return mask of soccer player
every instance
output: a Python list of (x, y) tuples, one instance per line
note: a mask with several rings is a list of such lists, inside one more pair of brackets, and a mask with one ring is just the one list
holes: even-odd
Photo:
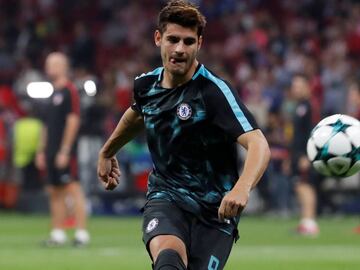
[[(145, 128), (149, 147), (154, 165), (153, 170), (149, 176), (147, 202), (143, 209), (143, 240), (153, 262), (153, 269), (223, 269), (237, 235), (237, 225), (240, 214), (246, 205), (249, 198), (250, 191), (258, 182), (268, 163), (270, 154), (268, 143), (249, 112), (242, 103), (236, 91), (225, 81), (215, 75), (195, 59), (203, 41), (202, 33), (206, 20), (195, 6), (185, 1), (171, 1), (161, 10), (158, 20), (158, 27), (154, 34), (155, 44), (160, 48), (163, 66), (136, 78), (134, 84), (134, 94), (135, 102), (125, 113), (110, 137), (99, 153), (98, 168), (98, 175), (107, 190), (113, 190), (118, 184), (120, 173), (115, 155), (118, 150)], [(241, 176), (239, 178), (236, 159), (236, 142), (247, 149), (247, 156)]]
[(46, 243), (49, 245), (61, 245), (65, 243), (67, 238), (63, 229), (63, 225), (66, 215), (65, 198), (70, 196), (74, 203), (74, 211), (77, 223), (77, 229), (75, 233), (74, 245), (84, 245), (88, 243), (90, 239), (88, 231), (86, 229), (86, 215), (85, 198), (81, 187), (77, 177), (76, 164), (76, 146), (77, 136), (80, 124), (80, 105), (77, 90), (68, 78), (69, 66), (67, 57), (63, 53), (57, 52), (49, 54), (46, 59), (45, 66), (45, 71), (54, 88), (54, 92), (50, 99), (50, 103), (47, 109), (45, 119), (45, 127), (42, 138), (42, 144), (36, 158), (36, 162), (39, 169), (45, 169), (46, 167), (49, 183), (50, 207), (52, 228), (49, 239)]
[(291, 164), (292, 176), (295, 181), (295, 192), (299, 201), (300, 211), (300, 222), (297, 228), (297, 232), (301, 235), (310, 236), (316, 236), (319, 232), (319, 228), (316, 220), (317, 196), (315, 186), (316, 176), (313, 171), (309, 160), (306, 154), (306, 149), (307, 141), (313, 128), (312, 117), (312, 109), (310, 103), (310, 87), (308, 79), (304, 75), (298, 74), (293, 77), (291, 85), (291, 92), (295, 102), (295, 106), (293, 118), (294, 131), (293, 132), (294, 136), (291, 145)]

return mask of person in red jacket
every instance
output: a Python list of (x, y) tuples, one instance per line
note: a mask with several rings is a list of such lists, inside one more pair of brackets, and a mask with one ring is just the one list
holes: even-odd
[(12, 126), (17, 118), (23, 116), (25, 114), (18, 102), (11, 87), (6, 84), (0, 84), (0, 207), (9, 208), (14, 208), (18, 199), (19, 189), (18, 184), (14, 180), (13, 173), (14, 171), (12, 166), (11, 157)]

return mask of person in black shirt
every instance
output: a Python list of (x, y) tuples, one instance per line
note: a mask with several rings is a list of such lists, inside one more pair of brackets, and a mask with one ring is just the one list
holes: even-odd
[[(111, 136), (100, 151), (98, 163), (98, 175), (107, 190), (113, 190), (118, 184), (120, 173), (115, 155), (118, 150), (145, 128), (149, 149), (155, 166), (149, 176), (147, 202), (143, 209), (143, 240), (156, 269), (223, 269), (237, 235), (237, 226), (241, 213), (249, 198), (250, 191), (257, 184), (269, 161), (269, 148), (266, 140), (252, 116), (242, 103), (237, 93), (228, 83), (217, 76), (197, 61), (196, 57), (202, 43), (202, 31), (205, 25), (205, 19), (195, 6), (185, 1), (170, 1), (159, 14), (158, 28), (155, 32), (155, 44), (160, 48), (163, 66), (134, 79), (134, 103), (125, 113)], [(239, 177), (237, 165), (236, 143), (240, 144), (248, 150), (247, 156), (241, 176)]]
[(298, 74), (293, 77), (291, 87), (291, 92), (295, 102), (295, 106), (293, 118), (293, 139), (291, 145), (291, 166), (293, 179), (295, 180), (295, 191), (298, 198), (300, 209), (300, 222), (297, 228), (297, 232), (301, 235), (306, 235), (315, 236), (320, 232), (316, 220), (316, 207), (317, 199), (315, 187), (316, 176), (306, 153), (307, 142), (313, 128), (312, 117), (312, 110), (310, 102), (310, 87), (308, 79), (305, 76)]
[(69, 81), (68, 74), (69, 67), (67, 58), (63, 53), (55, 52), (48, 55), (45, 65), (45, 71), (54, 88), (46, 113), (45, 120), (45, 128), (43, 133), (42, 144), (38, 153), (36, 162), (39, 169), (46, 169), (49, 181), (50, 207), (52, 226), (50, 238), (45, 244), (52, 245), (57, 245), (64, 244), (66, 240), (66, 235), (62, 228), (66, 215), (65, 199), (69, 194), (74, 202), (74, 210), (77, 223), (77, 228), (75, 235), (74, 244), (79, 245), (83, 245), (89, 243), (89, 235), (86, 229), (86, 219), (85, 198), (77, 176), (77, 155), (76, 157), (77, 136), (80, 124), (80, 108), (79, 97), (76, 87)]

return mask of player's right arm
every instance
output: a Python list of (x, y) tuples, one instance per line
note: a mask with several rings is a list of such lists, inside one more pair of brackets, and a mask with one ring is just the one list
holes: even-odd
[(117, 186), (119, 182), (118, 178), (119, 178), (121, 173), (119, 168), (118, 163), (115, 157), (116, 153), (128, 142), (134, 138), (139, 132), (143, 130), (144, 126), (143, 118), (138, 112), (131, 108), (129, 108), (124, 114), (121, 118), (117, 126), (111, 135), (102, 148), (99, 153), (98, 162), (98, 167), (97, 171), (99, 179), (104, 185), (107, 190), (112, 190)]

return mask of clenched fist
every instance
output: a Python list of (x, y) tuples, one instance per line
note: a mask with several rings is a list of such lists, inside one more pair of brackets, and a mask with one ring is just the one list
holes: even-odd
[(116, 188), (119, 183), (119, 178), (121, 174), (117, 160), (115, 157), (108, 158), (102, 157), (104, 156), (99, 155), (97, 172), (99, 180), (102, 182), (106, 190), (112, 190)]
[(226, 220), (224, 219), (229, 219), (235, 217), (240, 214), (245, 207), (249, 199), (250, 193), (250, 187), (248, 187), (244, 185), (239, 185), (239, 187), (235, 186), (229, 193), (225, 195), (221, 202), (218, 212), (218, 216), (220, 221), (224, 222)]

